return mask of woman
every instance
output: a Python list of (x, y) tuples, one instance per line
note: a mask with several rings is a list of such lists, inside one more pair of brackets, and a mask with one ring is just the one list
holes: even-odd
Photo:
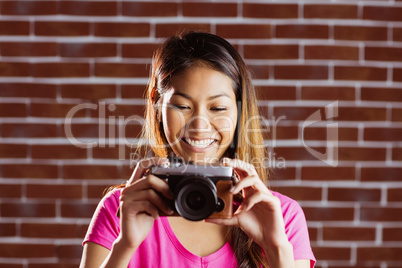
[[(263, 163), (255, 164), (257, 160), (265, 159), (262, 137), (258, 120), (246, 121), (258, 115), (255, 93), (247, 67), (235, 49), (224, 39), (208, 33), (190, 32), (167, 39), (154, 55), (151, 79), (147, 91), (147, 108), (142, 140), (147, 142), (141, 147), (146, 154), (151, 149), (156, 156), (139, 161), (130, 179), (123, 189), (114, 189), (105, 196), (97, 208), (84, 242), (84, 249), (81, 267), (265, 267), (307, 268), (314, 266), (315, 259), (310, 246), (306, 222), (301, 208), (294, 200), (266, 188), (268, 175)], [(180, 217), (159, 216), (172, 215), (173, 211), (167, 204), (166, 199), (175, 199), (166, 182), (149, 173), (151, 167), (165, 164), (169, 155), (176, 155), (185, 161), (206, 164), (218, 162), (234, 169), (240, 180), (229, 190), (232, 195), (242, 195), (243, 201), (230, 219), (209, 219), (193, 222)]]

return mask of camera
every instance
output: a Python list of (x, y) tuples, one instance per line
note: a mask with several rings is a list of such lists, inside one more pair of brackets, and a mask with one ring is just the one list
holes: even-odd
[(203, 165), (179, 162), (170, 162), (164, 166), (152, 166), (150, 173), (167, 182), (174, 196), (174, 200), (167, 200), (169, 206), (175, 211), (173, 216), (181, 216), (186, 219), (193, 221), (197, 221), (209, 218), (231, 218), (233, 213), (233, 195), (229, 192), (234, 183), (236, 177), (232, 167), (224, 166), (213, 164)]

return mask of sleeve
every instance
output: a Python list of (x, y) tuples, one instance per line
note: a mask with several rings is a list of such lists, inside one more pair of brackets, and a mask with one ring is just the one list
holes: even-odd
[(87, 242), (92, 242), (100, 245), (110, 250), (111, 250), (113, 242), (115, 241), (118, 236), (120, 232), (120, 221), (116, 214), (117, 210), (119, 206), (119, 196), (120, 190), (114, 190), (116, 191), (109, 192), (99, 203), (90, 223), (85, 237), (83, 242), (83, 246)]
[(281, 198), (282, 209), (285, 225), (285, 230), (289, 240), (293, 247), (294, 255), (295, 260), (306, 259), (310, 259), (310, 268), (314, 267), (316, 260), (311, 247), (307, 224), (305, 216), (303, 211), (299, 203), (289, 198)]

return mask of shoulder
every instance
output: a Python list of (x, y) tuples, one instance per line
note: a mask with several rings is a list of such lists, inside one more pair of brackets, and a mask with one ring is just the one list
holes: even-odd
[(99, 203), (98, 208), (99, 209), (105, 209), (111, 211), (117, 211), (118, 206), (119, 208), (121, 190), (123, 189), (119, 188), (118, 189), (114, 189), (109, 192), (103, 197)]

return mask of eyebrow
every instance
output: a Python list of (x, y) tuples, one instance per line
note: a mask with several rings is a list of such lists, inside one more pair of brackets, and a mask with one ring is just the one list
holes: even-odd
[[(182, 92), (176, 92), (171, 95), (173, 96), (181, 96), (187, 99), (191, 100), (192, 98), (188, 95)], [(220, 97), (226, 97), (230, 98), (226, 93), (222, 93), (220, 94), (219, 94), (208, 97), (208, 100), (212, 100)]]

